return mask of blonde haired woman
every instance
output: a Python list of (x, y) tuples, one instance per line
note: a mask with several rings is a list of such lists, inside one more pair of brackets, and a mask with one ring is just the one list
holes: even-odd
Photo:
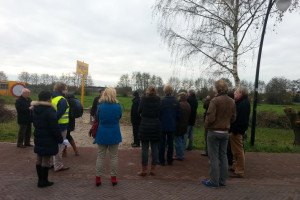
[(110, 156), (110, 169), (111, 181), (113, 186), (117, 184), (116, 178), (118, 166), (118, 148), (119, 144), (122, 140), (119, 123), (122, 113), (121, 107), (116, 98), (116, 90), (113, 88), (106, 88), (102, 96), (99, 101), (100, 102), (97, 113), (97, 118), (99, 122), (99, 126), (96, 133), (95, 142), (98, 146), (98, 153), (96, 165), (96, 186), (101, 185), (101, 176), (103, 175), (104, 167), (104, 163), (107, 149), (109, 150)]

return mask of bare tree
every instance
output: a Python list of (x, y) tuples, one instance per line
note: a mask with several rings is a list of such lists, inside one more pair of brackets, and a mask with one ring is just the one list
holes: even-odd
[(118, 87), (130, 87), (130, 82), (129, 75), (127, 74), (123, 74), (123, 76), (122, 74), (118, 83)]
[(181, 90), (183, 90), (187, 91), (193, 87), (194, 85), (194, 81), (190, 79), (186, 79), (188, 78), (184, 79), (181, 81)]
[(174, 91), (174, 92), (178, 92), (180, 90), (181, 86), (181, 82), (179, 78), (177, 77), (170, 77), (167, 83), (169, 85), (171, 85)]
[[(159, 30), (162, 38), (168, 45), (175, 58), (179, 58), (184, 62), (194, 59), (195, 57), (199, 59), (203, 58), (206, 68), (218, 75), (226, 73), (233, 76), (236, 88), (240, 82), (238, 68), (243, 64), (239, 59), (242, 55), (256, 47), (257, 43), (258, 34), (251, 34), (256, 32), (249, 34), (251, 29), (255, 30), (260, 28), (265, 14), (268, 0), (171, 0), (156, 0), (154, 8), (154, 14), (158, 15)], [(291, 10), (298, 8), (298, 1), (294, 1), (290, 9)], [(279, 12), (278, 20), (284, 15), (275, 9), (272, 13)]]
[(36, 73), (34, 73), (30, 75), (30, 83), (33, 85), (37, 86), (39, 84), (40, 78), (38, 74)]
[(26, 83), (26, 84), (30, 82), (30, 74), (27, 72), (21, 72), (18, 76), (18, 80)]
[(55, 85), (53, 84), (59, 80), (56, 75), (50, 75), (51, 84), (53, 85)]
[(87, 86), (93, 86), (94, 84), (93, 80), (91, 75), (88, 75), (85, 80), (86, 87)]
[(8, 78), (4, 72), (2, 71), (0, 71), (0, 80), (7, 80)]
[(51, 83), (51, 76), (48, 74), (41, 74), (40, 77), (40, 83), (44, 85), (50, 85)]

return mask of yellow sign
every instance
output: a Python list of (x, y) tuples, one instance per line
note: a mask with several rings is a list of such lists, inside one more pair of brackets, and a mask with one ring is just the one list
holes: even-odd
[(77, 73), (79, 74), (88, 75), (88, 69), (89, 65), (83, 62), (79, 61), (77, 61)]

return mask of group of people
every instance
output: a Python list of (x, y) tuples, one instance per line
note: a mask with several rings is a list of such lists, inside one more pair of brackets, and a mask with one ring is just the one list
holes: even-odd
[[(136, 90), (133, 94), (134, 97), (132, 101), (131, 116), (131, 121), (133, 129), (134, 142), (132, 143), (132, 147), (139, 147), (142, 143), (142, 168), (138, 175), (143, 176), (147, 176), (148, 156), (148, 151), (150, 145), (152, 158), (149, 175), (154, 175), (155, 165), (160, 164), (161, 166), (172, 165), (174, 160), (184, 161), (184, 150), (192, 150), (193, 146), (193, 127), (195, 123), (198, 104), (194, 90), (191, 90), (187, 93), (182, 92), (178, 94), (178, 101), (172, 94), (174, 89), (168, 84), (164, 89), (165, 96), (161, 99), (157, 94), (155, 87), (150, 86), (146, 91), (146, 95), (140, 99), (138, 92)], [(175, 140), (175, 146), (176, 154), (173, 156), (174, 144)], [(187, 139), (189, 139), (189, 143), (186, 148)]]
[[(134, 140), (131, 147), (141, 147), (141, 170), (136, 174), (140, 176), (155, 175), (155, 165), (173, 165), (174, 160), (183, 161), (185, 150), (189, 151), (193, 149), (193, 128), (195, 124), (198, 104), (194, 90), (189, 90), (188, 93), (182, 92), (178, 94), (178, 99), (172, 95), (174, 89), (168, 84), (164, 89), (165, 96), (161, 99), (157, 93), (156, 88), (152, 86), (148, 87), (144, 96), (140, 98), (138, 92), (133, 93), (131, 113)], [(235, 90), (233, 99), (228, 96), (228, 87), (225, 81), (220, 80), (215, 83), (215, 95), (211, 100), (208, 96), (205, 105), (205, 137), (206, 149), (204, 155), (210, 158), (210, 179), (201, 182), (206, 186), (211, 187), (225, 186), (228, 175), (228, 171), (232, 171), (232, 177), (240, 178), (244, 176), (245, 160), (243, 146), (243, 136), (247, 130), (250, 112), (250, 106), (247, 89), (242, 86)], [(67, 135), (74, 127), (68, 128), (69, 120), (69, 105), (66, 99), (67, 91), (67, 85), (63, 83), (57, 83), (54, 87), (54, 92), (43, 91), (38, 95), (39, 101), (31, 102), (28, 89), (24, 89), (23, 94), (16, 102), (16, 107), (18, 111), (18, 120), (20, 128), (17, 146), (21, 148), (31, 146), (29, 133), (31, 132), (31, 121), (21, 122), (18, 107), (26, 107), (26, 111), (32, 117), (34, 128), (34, 150), (37, 155), (36, 169), (38, 176), (38, 187), (46, 187), (54, 184), (48, 180), (48, 171), (53, 162), (54, 171), (61, 171), (69, 169), (62, 162), (62, 153)], [(91, 111), (91, 119), (100, 122), (93, 142), (97, 144), (98, 150), (96, 165), (96, 186), (100, 186), (103, 173), (105, 156), (108, 149), (110, 157), (110, 172), (112, 186), (117, 185), (118, 161), (118, 147), (122, 140), (119, 122), (122, 116), (122, 110), (116, 96), (115, 88), (108, 87), (100, 90), (99, 96), (95, 98)], [(230, 140), (233, 157), (233, 164), (228, 170), (227, 147)], [(148, 168), (149, 147), (151, 147), (151, 166), (148, 174)], [(173, 151), (175, 145), (175, 154)], [(78, 151), (74, 152), (79, 155)]]
[[(165, 96), (161, 100), (154, 87), (149, 87), (146, 92), (146, 95), (140, 99), (138, 93), (134, 92), (133, 102), (131, 112), (131, 120), (133, 127), (134, 142), (131, 147), (137, 147), (142, 143), (142, 170), (137, 174), (143, 176), (147, 176), (148, 160), (148, 150), (151, 145), (151, 154), (152, 160), (149, 175), (154, 175), (155, 166), (158, 164), (165, 166), (167, 160), (167, 165), (172, 165), (174, 160), (184, 161), (184, 150), (192, 150), (193, 146), (193, 128), (196, 118), (198, 103), (194, 91), (190, 90), (187, 94), (183, 92), (178, 94), (178, 101), (172, 94), (173, 90), (171, 86), (167, 85), (164, 89)], [(215, 97), (207, 96), (203, 106), (205, 110), (204, 116), (205, 122), (205, 129), (204, 133), (205, 139), (205, 152), (201, 154), (210, 158), (210, 179), (201, 182), (208, 187), (213, 187), (226, 186), (226, 182), (228, 175), (228, 170), (232, 173), (229, 177), (236, 178), (243, 178), (245, 171), (245, 158), (243, 146), (243, 138), (248, 128), (250, 112), (250, 103), (248, 99), (248, 90), (244, 87), (240, 87), (236, 89), (233, 96), (228, 95), (228, 87), (226, 82), (222, 79), (215, 82)], [(230, 168), (228, 168), (227, 149), (228, 145), (233, 156)], [(175, 153), (173, 156), (173, 141), (175, 141)], [(189, 137), (189, 145), (186, 147), (186, 142)]]
[(47, 91), (43, 91), (38, 94), (38, 101), (32, 101), (30, 98), (30, 89), (24, 88), (20, 97), (15, 104), (18, 116), (19, 131), (18, 136), (17, 147), (22, 148), (33, 146), (30, 142), (32, 122), (34, 127), (34, 151), (37, 154), (36, 169), (38, 177), (38, 187), (45, 187), (53, 185), (53, 182), (48, 181), (48, 170), (53, 167), (55, 172), (63, 171), (69, 169), (69, 167), (65, 166), (62, 161), (62, 153), (68, 143), (66, 139), (67, 137), (75, 151), (75, 155), (79, 155), (76, 145), (70, 133), (75, 127), (75, 119), (69, 116), (69, 104), (67, 98), (72, 98), (72, 95), (68, 96), (68, 89), (66, 84), (62, 83), (55, 84), (53, 93)]

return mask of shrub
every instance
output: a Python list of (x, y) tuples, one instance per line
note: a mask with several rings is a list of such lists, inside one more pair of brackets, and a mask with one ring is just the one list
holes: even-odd
[(275, 128), (279, 128), (290, 129), (291, 127), (291, 125), (288, 118), (284, 115), (280, 115), (275, 112), (271, 111), (262, 111), (257, 113), (257, 123), (256, 125), (260, 127)]
[(2, 99), (0, 99), (0, 123), (6, 122), (13, 119), (14, 117), (14, 116), (13, 112), (9, 110), (4, 107), (5, 101)]

